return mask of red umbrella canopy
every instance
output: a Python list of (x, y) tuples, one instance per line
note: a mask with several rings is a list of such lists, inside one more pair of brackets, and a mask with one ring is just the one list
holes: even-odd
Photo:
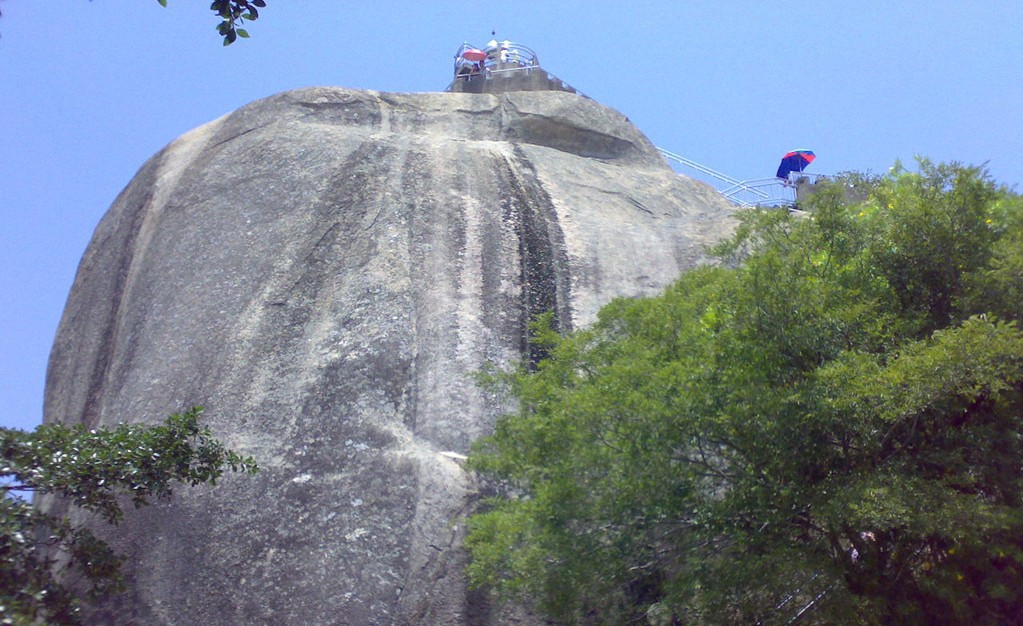
[(471, 48), (466, 50), (462, 53), (462, 57), (469, 61), (476, 62), (484, 60), (487, 56), (486, 53), (478, 49)]

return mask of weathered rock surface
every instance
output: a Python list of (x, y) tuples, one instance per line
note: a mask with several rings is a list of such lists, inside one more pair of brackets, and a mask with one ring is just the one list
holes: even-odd
[(555, 310), (562, 328), (584, 326), (611, 297), (650, 294), (705, 258), (704, 247), (730, 229), (730, 207), (708, 187), (673, 174), (646, 138), (618, 113), (573, 93), (531, 92), (500, 94), (391, 94), (320, 87), (285, 93), (252, 104), (183, 136), (146, 163), (103, 218), (82, 261), (53, 349), (46, 395), (46, 420), (101, 425), (134, 420), (158, 421), (172, 412), (200, 403), (219, 438), (262, 464), (260, 475), (227, 479), (214, 488), (180, 489), (172, 501), (131, 513), (115, 543), (129, 554), (130, 591), (91, 618), (94, 623), (162, 625), (335, 624), (471, 624), (509, 620), (464, 586), (461, 515), (473, 501), (471, 479), (445, 451), (465, 453), (472, 439), (488, 431), (503, 405), (477, 388), (471, 376), (486, 362), (510, 363), (524, 350), (524, 322), (539, 311)]

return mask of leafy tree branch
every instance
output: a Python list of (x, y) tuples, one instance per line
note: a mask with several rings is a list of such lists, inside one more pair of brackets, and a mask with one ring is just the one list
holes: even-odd
[[(32, 432), (0, 428), (0, 473), (6, 493), (54, 494), (82, 510), (93, 512), (106, 522), (117, 525), (123, 518), (122, 502), (128, 498), (137, 509), (153, 500), (171, 497), (174, 485), (214, 484), (227, 471), (253, 474), (259, 469), (252, 458), (238, 455), (213, 438), (209, 429), (198, 424), (203, 409), (197, 407), (169, 417), (160, 426), (123, 425), (113, 429), (87, 429), (83, 426), (43, 425)], [(56, 624), (79, 624), (80, 598), (64, 581), (70, 578), (83, 581), (87, 598), (119, 591), (122, 587), (120, 570), (123, 559), (87, 529), (42, 512), (23, 499), (7, 496), (0, 503), (0, 623), (28, 624), (40, 620)]]
[[(265, 0), (214, 0), (209, 8), (222, 20), (217, 27), (218, 32), (223, 38), (223, 43), (226, 47), (240, 38), (248, 38), (249, 34), (246, 29), (240, 27), (247, 21), (255, 21), (259, 16), (258, 9), (265, 8), (266, 4)], [(157, 0), (162, 6), (167, 7), (167, 0)]]

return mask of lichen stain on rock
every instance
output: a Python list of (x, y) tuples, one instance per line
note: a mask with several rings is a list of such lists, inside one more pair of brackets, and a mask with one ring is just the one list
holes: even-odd
[(126, 419), (157, 420), (188, 405), (202, 404), (216, 434), (236, 449), (255, 456), (264, 470), (255, 477), (230, 477), (214, 488), (181, 489), (171, 502), (134, 512), (112, 540), (128, 557), (129, 593), (106, 602), (89, 617), (95, 624), (483, 624), (530, 618), (489, 604), (486, 595), (465, 589), (461, 520), (474, 501), (472, 481), (456, 460), (507, 406), (475, 385), (473, 374), (486, 363), (509, 364), (528, 355), (525, 324), (538, 313), (553, 311), (562, 330), (586, 326), (610, 298), (655, 293), (688, 267), (706, 261), (705, 248), (732, 228), (731, 208), (707, 187), (673, 174), (647, 139), (620, 114), (580, 95), (557, 92), (474, 94), (393, 94), (317, 87), (284, 93), (252, 104), (181, 137), (144, 165), (101, 222), (79, 268), (52, 352), (46, 392), (45, 421), (110, 425)]

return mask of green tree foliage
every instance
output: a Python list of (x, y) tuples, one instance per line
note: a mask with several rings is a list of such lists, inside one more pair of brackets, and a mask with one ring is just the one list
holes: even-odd
[[(256, 463), (224, 447), (198, 421), (203, 409), (194, 408), (184, 413), (172, 415), (160, 426), (123, 425), (113, 430), (46, 424), (31, 432), (0, 428), (0, 474), (6, 494), (30, 492), (56, 495), (78, 508), (95, 514), (107, 523), (116, 524), (123, 518), (122, 503), (130, 500), (137, 509), (151, 500), (170, 497), (173, 484), (215, 484), (225, 471), (256, 473)], [(61, 581), (78, 580), (90, 598), (122, 590), (120, 567), (123, 559), (89, 530), (35, 509), (25, 500), (8, 495), (0, 500), (0, 624), (78, 624), (79, 600), (71, 585), (65, 586)]]
[[(223, 38), (223, 45), (227, 46), (236, 41), (238, 37), (248, 38), (249, 34), (245, 29), (240, 27), (246, 20), (255, 21), (259, 16), (258, 9), (267, 7), (265, 0), (214, 0), (209, 8), (222, 20), (217, 27), (218, 32)], [(162, 6), (167, 7), (167, 0), (157, 0)]]
[(477, 441), (469, 460), (497, 489), (486, 510), (468, 520), (471, 582), (530, 599), (557, 621), (570, 623), (735, 624), (1023, 624), (1023, 334), (1018, 327), (1023, 307), (1023, 202), (975, 168), (922, 162), (917, 173), (895, 167), (889, 175), (871, 182), (869, 200), (856, 206), (843, 202), (843, 179), (813, 197), (803, 217), (770, 209), (744, 212), (736, 236), (719, 250), (726, 263), (689, 272), (657, 298), (614, 301), (602, 310), (594, 327), (561, 337), (540, 319), (533, 337), (550, 355), (536, 366), (493, 376), (518, 401), (518, 412), (499, 418), (494, 435)]

